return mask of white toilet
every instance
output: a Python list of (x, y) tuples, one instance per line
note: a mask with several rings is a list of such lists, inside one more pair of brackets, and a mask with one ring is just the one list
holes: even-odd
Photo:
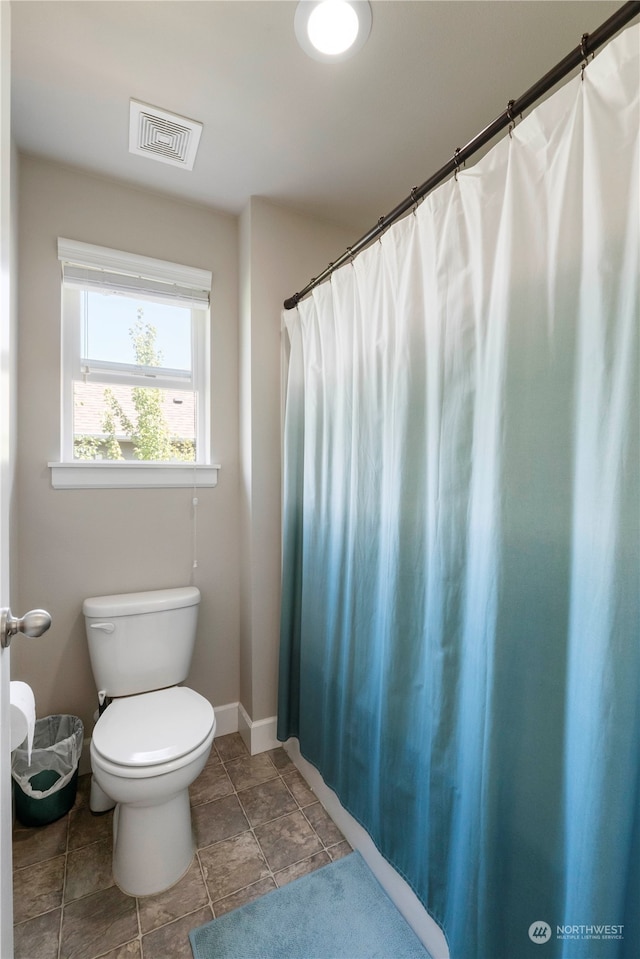
[(177, 882), (188, 869), (194, 853), (188, 788), (204, 767), (211, 749), (216, 725), (213, 707), (204, 697), (185, 686), (176, 685), (186, 680), (194, 646), (200, 593), (196, 587), (179, 588), (88, 598), (83, 604), (91, 663), (100, 699), (112, 699), (95, 724), (91, 745), (92, 780), (90, 806), (95, 813), (116, 807), (114, 815), (113, 876), (120, 889), (131, 895), (141, 896), (159, 893)]

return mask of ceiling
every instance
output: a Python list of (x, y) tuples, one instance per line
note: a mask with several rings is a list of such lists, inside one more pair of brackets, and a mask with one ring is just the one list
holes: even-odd
[[(237, 215), (251, 196), (260, 196), (363, 233), (453, 156), (454, 149), (465, 144), (579, 43), (583, 32), (592, 32), (622, 4), (600, 0), (469, 0), (372, 0), (373, 26), (366, 47), (350, 60), (329, 64), (312, 60), (298, 47), (294, 32), (295, 0), (43, 0), (12, 0), (13, 133), (20, 150)], [(200, 121), (205, 125), (193, 171), (189, 171), (128, 153), (129, 98)]]

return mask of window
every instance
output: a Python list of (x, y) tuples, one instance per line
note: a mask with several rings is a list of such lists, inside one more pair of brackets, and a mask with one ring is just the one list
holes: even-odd
[(57, 252), (62, 266), (62, 463), (52, 465), (53, 486), (215, 485), (209, 454), (209, 301), (211, 273), (60, 238)]

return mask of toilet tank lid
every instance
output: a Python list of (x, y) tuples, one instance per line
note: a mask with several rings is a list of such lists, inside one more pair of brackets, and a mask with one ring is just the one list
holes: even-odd
[(83, 600), (83, 615), (90, 617), (112, 618), (118, 616), (126, 616), (186, 607), (196, 605), (200, 602), (200, 591), (195, 587), (173, 588), (93, 597)]

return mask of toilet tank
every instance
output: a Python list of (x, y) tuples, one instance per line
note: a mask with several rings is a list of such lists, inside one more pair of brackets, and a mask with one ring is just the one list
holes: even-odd
[(97, 690), (104, 690), (109, 697), (129, 695), (173, 686), (185, 680), (189, 671), (195, 640), (200, 592), (194, 587), (177, 588), (95, 597), (84, 600), (83, 607), (91, 663)]

